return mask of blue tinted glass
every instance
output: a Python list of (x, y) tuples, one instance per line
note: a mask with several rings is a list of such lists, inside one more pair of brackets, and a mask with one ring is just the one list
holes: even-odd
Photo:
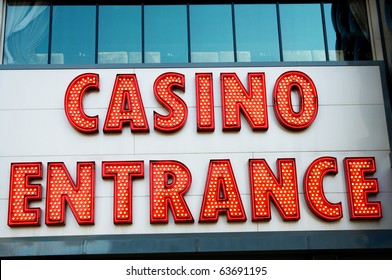
[(98, 63), (142, 63), (142, 56), (141, 52), (142, 48), (141, 6), (111, 6), (101, 5), (99, 8), (99, 23), (98, 46)]
[(280, 7), (280, 13), (283, 55), (284, 61), (325, 61), (326, 59), (323, 32), (321, 12), (320, 4), (282, 4)]
[(145, 6), (145, 12), (144, 17), (145, 23), (144, 27), (145, 33), (145, 62), (148, 63), (183, 62), (188, 62), (188, 48), (187, 25), (187, 13), (185, 5), (161, 5), (159, 6)]
[(51, 64), (91, 64), (95, 63), (95, 40), (96, 10), (96, 6), (53, 6), (53, 28), (52, 43)]
[(11, 5), (7, 7), (7, 13), (4, 48), (4, 64), (48, 64), (49, 28), (49, 7), (44, 5), (24, 6), (19, 5), (15, 7)]
[(280, 59), (276, 6), (277, 5), (269, 4), (257, 4), (255, 5), (235, 5), (235, 20), (237, 55), (237, 61), (241, 62), (252, 61), (279, 61)]
[(191, 51), (191, 62), (234, 62), (233, 32), (232, 23), (231, 5), (190, 5)]

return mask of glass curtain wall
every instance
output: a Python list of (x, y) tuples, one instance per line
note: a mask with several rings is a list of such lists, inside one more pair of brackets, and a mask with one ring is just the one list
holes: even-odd
[(50, 9), (46, 2), (38, 1), (32, 4), (30, 1), (8, 1), (6, 21), (5, 29), (3, 61), (4, 64), (48, 64), (49, 42)]
[(237, 53), (237, 62), (280, 61), (280, 50), (277, 14), (277, 6), (274, 4), (243, 4), (234, 6), (235, 14), (235, 29)]
[(98, 55), (97, 59), (99, 64), (112, 63), (142, 63), (142, 10), (141, 6), (120, 5), (99, 5), (98, 38)]
[(7, 4), (5, 28), (3, 60), (4, 64), (80, 64), (178, 63), (310, 61), (370, 60), (372, 56), (365, 0), (341, 0), (300, 3), (293, 1), (282, 1), (265, 4), (262, 1), (242, 4), (229, 2), (217, 4), (178, 4), (179, 2), (155, 5), (146, 4), (118, 5), (108, 3), (87, 5), (61, 5), (46, 1), (9, 0)]
[(191, 62), (234, 62), (234, 54), (232, 12), (231, 5), (190, 5), (190, 31), (191, 53)]
[(188, 41), (187, 18), (187, 5), (146, 5), (144, 8), (144, 28), (145, 48), (144, 59), (145, 63), (184, 63), (188, 62)]
[(325, 61), (326, 57), (321, 9), (319, 4), (282, 4), (280, 7), (280, 17), (282, 42), (283, 58), (284, 61)]
[(52, 64), (95, 64), (95, 52), (96, 38), (95, 33), (96, 11), (95, 6), (55, 6), (53, 8), (53, 17), (50, 62)]

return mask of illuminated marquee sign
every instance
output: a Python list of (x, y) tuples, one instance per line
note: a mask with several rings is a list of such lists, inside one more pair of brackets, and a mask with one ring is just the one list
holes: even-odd
[[(241, 126), (240, 119), (240, 112), (242, 112), (253, 130), (268, 130), (268, 119), (266, 95), (265, 73), (248, 73), (249, 92), (247, 91), (235, 73), (221, 73), (221, 87), (223, 131), (240, 130)], [(316, 117), (318, 106), (316, 87), (310, 77), (301, 72), (290, 71), (282, 75), (275, 85), (274, 96), (275, 112), (281, 124), (289, 129), (298, 130), (308, 128)], [(117, 75), (104, 126), (104, 132), (122, 132), (124, 123), (130, 124), (131, 132), (150, 132), (137, 79), (135, 73), (125, 75)], [(164, 132), (174, 132), (180, 130), (184, 125), (187, 119), (188, 111), (186, 103), (176, 94), (171, 90), (175, 87), (185, 92), (185, 76), (180, 73), (165, 73), (156, 79), (154, 86), (154, 94), (159, 103), (168, 110), (169, 114), (162, 116), (154, 111), (154, 129)], [(70, 124), (77, 130), (83, 133), (98, 133), (98, 116), (90, 117), (84, 113), (82, 104), (83, 96), (88, 90), (99, 90), (99, 76), (95, 74), (84, 74), (75, 78), (67, 89), (65, 99), (65, 111)], [(212, 73), (196, 73), (197, 131), (214, 131), (215, 127), (214, 116), (213, 84)], [(292, 88), (298, 88), (301, 101), (299, 112), (294, 111), (291, 101), (291, 94)]]
[[(235, 222), (230, 230), (243, 231), (241, 224), (271, 224), (269, 230), (307, 229), (300, 224), (303, 219), (316, 230), (334, 222), (337, 228), (351, 229), (351, 220), (362, 220), (364, 224), (376, 221), (379, 228), (392, 228), (392, 219), (384, 210), (392, 207), (387, 202), (392, 196), (383, 184), (392, 182), (388, 161), (389, 145), (383, 105), (381, 84), (376, 67), (341, 68), (331, 69), (305, 67), (297, 69), (268, 68), (264, 69), (178, 69), (167, 71), (160, 69), (142, 69), (133, 73), (115, 73), (123, 70), (69, 71), (60, 69), (67, 78), (61, 78), (61, 87), (43, 76), (49, 88), (40, 90), (40, 81), (28, 86), (29, 94), (43, 94), (42, 99), (34, 101), (37, 106), (56, 104), (54, 108), (31, 109), (27, 108), (8, 108), (10, 112), (22, 111), (24, 117), (38, 113), (47, 121), (51, 120), (52, 126), (40, 128), (42, 134), (39, 141), (34, 135), (14, 139), (16, 148), (6, 152), (1, 164), (2, 197), (4, 196), (6, 165), (9, 171), (7, 206), (6, 234), (12, 229), (28, 229), (25, 234), (39, 232), (40, 228), (76, 222), (68, 234), (85, 234), (79, 225), (95, 225), (100, 228), (103, 224), (130, 225), (141, 224), (139, 216), (147, 217), (151, 226), (157, 224), (200, 224), (196, 231), (205, 232), (207, 223)], [(18, 99), (18, 95), (27, 96), (26, 89), (7, 99), (4, 106), (12, 107), (10, 99)], [(374, 77), (374, 82), (367, 85), (359, 82), (367, 75)], [(147, 227), (135, 225), (136, 232), (151, 233)], [(1, 74), (7, 77), (11, 88), (15, 72)], [(62, 235), (56, 230), (44, 230), (43, 235)], [(76, 161), (57, 161), (61, 154)], [(362, 103), (361, 94), (368, 89), (372, 90)], [(6, 131), (7, 125), (3, 115), (1, 131)], [(271, 223), (274, 219), (280, 221), (276, 228)], [(21, 128), (29, 130), (27, 124), (21, 124)], [(339, 83), (350, 78), (353, 82)], [(8, 130), (10, 135), (19, 133)], [(31, 159), (33, 154), (40, 159)], [(19, 89), (25, 85), (15, 85)]]

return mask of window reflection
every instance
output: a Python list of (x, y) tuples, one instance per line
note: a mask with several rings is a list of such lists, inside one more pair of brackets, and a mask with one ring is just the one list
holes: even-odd
[(277, 20), (276, 5), (272, 4), (267, 4), (265, 5), (235, 5), (235, 26), (237, 49), (237, 61), (241, 62), (254, 61), (280, 61), (279, 45)]
[(233, 32), (232, 25), (231, 5), (190, 5), (190, 18), (191, 62), (234, 62)]
[(7, 10), (4, 50), (4, 64), (48, 64), (49, 16), (49, 6), (38, 3), (34, 5), (8, 5)]
[(91, 64), (95, 63), (95, 40), (96, 10), (95, 6), (53, 6), (53, 28), (52, 43), (51, 64)]
[(177, 62), (188, 62), (188, 51), (187, 18), (186, 5), (168, 5), (166, 6), (145, 6), (145, 63), (164, 63), (168, 62), (172, 63)]
[(99, 13), (98, 54), (98, 63), (142, 63), (142, 47), (141, 6), (99, 6)]
[[(371, 60), (372, 56), (369, 31), (367, 17), (366, 5), (365, 1), (344, 1), (337, 1), (326, 7), (331, 10), (331, 20), (327, 25), (332, 23), (334, 31), (326, 31), (328, 36), (336, 36), (335, 51), (340, 54), (337, 59), (346, 60)], [(330, 34), (335, 33), (335, 35)]]
[(280, 7), (280, 15), (282, 39), (283, 59), (285, 61), (326, 61), (325, 46), (323, 32), (321, 12), (320, 4), (282, 4)]
[(336, 26), (336, 22), (332, 22), (332, 17), (335, 21), (336, 14), (335, 16), (333, 9), (332, 11), (332, 4), (324, 4), (324, 13), (326, 25), (326, 31), (328, 50), (329, 60), (332, 61), (337, 61), (344, 60), (343, 54), (341, 50), (340, 49), (339, 44), (337, 41), (338, 38), (335, 30)]

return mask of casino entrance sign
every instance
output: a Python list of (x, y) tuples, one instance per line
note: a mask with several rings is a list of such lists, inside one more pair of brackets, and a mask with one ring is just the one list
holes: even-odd
[[(278, 174), (274, 174), (265, 159), (249, 159), (249, 171), (252, 221), (271, 220), (270, 206), (273, 202), (284, 220), (300, 220), (298, 191), (298, 182), (295, 159), (277, 159)], [(95, 162), (78, 162), (76, 184), (63, 163), (49, 163), (47, 172), (45, 221), (47, 225), (65, 224), (65, 205), (69, 205), (79, 224), (94, 224)], [(180, 162), (172, 160), (153, 160), (149, 163), (150, 223), (167, 223), (170, 208), (175, 222), (194, 222), (194, 218), (186, 202), (185, 194), (191, 186), (192, 175), (187, 166)], [(224, 131), (241, 129), (240, 114), (244, 115), (253, 130), (268, 130), (268, 120), (265, 73), (247, 73), (248, 91), (235, 73), (220, 73), (220, 91), (222, 103), (222, 122)], [(275, 83), (273, 95), (275, 113), (280, 123), (288, 129), (303, 130), (310, 126), (316, 118), (318, 107), (317, 89), (311, 78), (303, 72), (290, 71), (282, 74)], [(230, 160), (210, 160), (198, 222), (217, 222), (220, 213), (226, 214), (227, 220), (243, 222), (247, 219)], [(132, 132), (150, 132), (136, 74), (123, 74), (116, 77), (104, 126), (104, 132), (123, 132), (123, 124), (129, 124)], [(42, 179), (42, 163), (14, 163), (11, 168), (8, 226), (29, 225), (40, 225), (41, 209), (29, 208), (29, 201), (42, 199), (42, 186), (30, 184), (30, 179)], [(379, 192), (377, 178), (367, 179), (366, 175), (376, 172), (375, 158), (344, 158), (347, 193), (351, 219), (378, 219), (382, 217), (381, 203), (368, 201), (368, 194)], [(176, 132), (184, 126), (188, 115), (188, 107), (174, 89), (185, 92), (185, 76), (180, 73), (170, 72), (161, 74), (154, 82), (153, 89), (155, 98), (169, 112), (165, 115), (154, 112), (154, 129), (169, 133)], [(102, 163), (102, 178), (111, 178), (114, 182), (114, 196), (113, 203), (114, 223), (132, 223), (132, 182), (134, 178), (144, 177), (144, 161), (112, 161)], [(323, 176), (338, 173), (337, 159), (333, 157), (323, 157), (317, 159), (307, 168), (303, 185), (306, 202), (315, 215), (324, 220), (339, 220), (343, 216), (341, 202), (332, 203), (326, 198), (323, 188)], [(83, 96), (90, 90), (99, 91), (99, 74), (87, 73), (78, 76), (72, 80), (65, 93), (64, 109), (69, 123), (77, 130), (83, 133), (98, 133), (99, 116), (89, 117), (83, 109)], [(214, 113), (213, 78), (212, 73), (195, 73), (195, 80), (197, 132), (211, 131), (215, 129)], [(292, 93), (295, 89), (298, 93), (300, 102), (297, 110), (293, 108)]]
[[(10, 70), (1, 72), (1, 130), (5, 131), (0, 162), (1, 197), (8, 207), (3, 210), (3, 222), (0, 229), (4, 237), (10, 237), (16, 232), (23, 236), (114, 234), (127, 228), (128, 233), (149, 234), (161, 230), (179, 233), (315, 230), (370, 228), (392, 229), (392, 191), (388, 189), (392, 182), (389, 158), (389, 138), (382, 83), (377, 66), (329, 67), (220, 68), (134, 69), (94, 69), (32, 70), (22, 73)], [(19, 83), (21, 73), (25, 83)]]

